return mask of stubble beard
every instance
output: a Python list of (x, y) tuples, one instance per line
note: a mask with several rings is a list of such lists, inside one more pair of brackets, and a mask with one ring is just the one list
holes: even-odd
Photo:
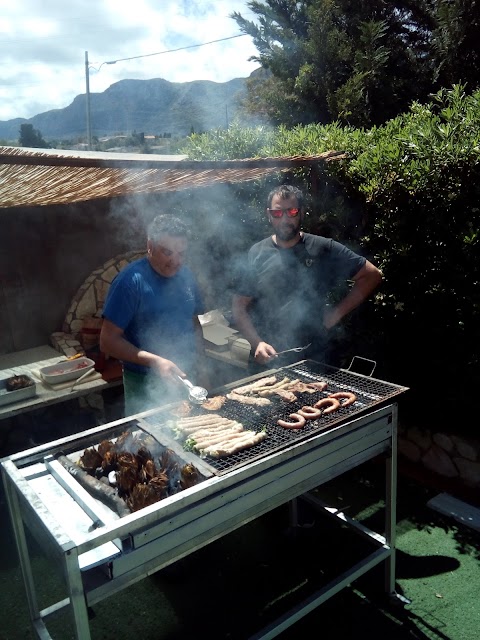
[(289, 224), (281, 225), (275, 230), (277, 238), (282, 241), (287, 242), (292, 240), (298, 235), (300, 228), (300, 224), (297, 223), (293, 225)]

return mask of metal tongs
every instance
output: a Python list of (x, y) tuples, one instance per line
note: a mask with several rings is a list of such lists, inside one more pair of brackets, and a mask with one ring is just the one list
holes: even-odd
[(189, 401), (195, 404), (203, 404), (207, 398), (208, 394), (207, 389), (199, 386), (195, 386), (188, 380), (177, 376), (180, 381), (189, 389)]
[(305, 345), (305, 346), (293, 348), (278, 352), (273, 356), (271, 357), (275, 357), (285, 353), (292, 352), (299, 353), (307, 349), (311, 344), (310, 342), (309, 344)]

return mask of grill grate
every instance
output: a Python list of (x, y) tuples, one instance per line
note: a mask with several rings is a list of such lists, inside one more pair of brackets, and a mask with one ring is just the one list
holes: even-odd
[[(325, 380), (329, 387), (323, 392), (297, 394), (297, 401), (288, 403), (275, 396), (269, 396), (273, 403), (261, 407), (242, 404), (236, 401), (227, 399), (219, 413), (224, 417), (241, 422), (245, 428), (257, 431), (267, 429), (268, 437), (257, 445), (221, 459), (206, 457), (205, 461), (211, 466), (216, 474), (220, 475), (264, 457), (297, 442), (308, 438), (315, 434), (328, 431), (342, 422), (346, 421), (393, 397), (405, 392), (407, 388), (342, 369), (338, 369), (312, 361), (303, 361), (278, 370), (279, 374), (294, 379), (299, 379), (304, 382)], [(350, 391), (356, 393), (357, 399), (353, 405), (342, 407), (334, 413), (307, 422), (304, 428), (297, 430), (285, 429), (277, 425), (277, 419), (287, 419), (290, 414), (306, 405), (312, 405), (322, 398), (339, 391)], [(152, 424), (158, 425), (159, 415), (153, 415), (144, 419)], [(190, 416), (210, 413), (196, 406)], [(242, 385), (247, 384), (249, 380), (243, 380)]]

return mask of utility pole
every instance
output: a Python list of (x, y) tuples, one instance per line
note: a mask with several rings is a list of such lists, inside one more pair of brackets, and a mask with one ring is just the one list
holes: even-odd
[(88, 150), (91, 150), (92, 137), (91, 132), (90, 107), (90, 98), (89, 75), (89, 70), (88, 51), (85, 51), (85, 67), (86, 89), (86, 116), (87, 138), (87, 144)]

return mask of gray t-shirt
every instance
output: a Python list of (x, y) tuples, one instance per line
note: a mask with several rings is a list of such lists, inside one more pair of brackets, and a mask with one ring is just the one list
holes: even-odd
[(254, 298), (250, 311), (255, 328), (262, 339), (275, 347), (277, 351), (311, 343), (311, 348), (301, 356), (313, 358), (324, 353), (326, 338), (322, 323), (326, 303), (336, 294), (347, 287), (347, 282), (366, 264), (366, 259), (336, 241), (320, 236), (304, 233), (300, 242), (290, 249), (279, 248), (270, 237), (255, 244), (249, 251), (245, 268), (236, 288), (237, 294)]

